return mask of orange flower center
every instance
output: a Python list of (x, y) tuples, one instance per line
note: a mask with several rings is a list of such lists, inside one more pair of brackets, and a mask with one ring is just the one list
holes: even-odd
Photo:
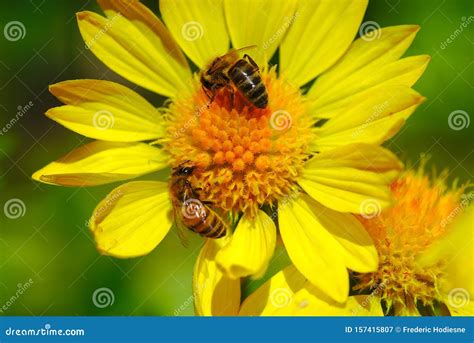
[(425, 306), (432, 306), (434, 300), (441, 300), (438, 291), (439, 281), (443, 276), (445, 261), (441, 260), (435, 265), (429, 267), (421, 268), (416, 263), (418, 256), (447, 232), (449, 226), (447, 221), (460, 205), (462, 189), (448, 191), (443, 176), (432, 183), (427, 177), (420, 172), (406, 172), (404, 176), (393, 183), (391, 187), (395, 202), (392, 207), (383, 211), (380, 215), (373, 219), (359, 218), (372, 237), (379, 254), (380, 265), (377, 272), (358, 275), (360, 282), (356, 289), (377, 289), (377, 293), (386, 301), (389, 308), (394, 307), (396, 311), (412, 311), (419, 301)]
[(198, 190), (201, 200), (208, 201), (225, 211), (236, 213), (243, 212), (253, 215), (261, 205), (273, 203), (293, 191), (299, 174), (307, 157), (311, 140), (311, 121), (307, 113), (307, 106), (299, 90), (277, 77), (273, 70), (262, 75), (269, 97), (269, 103), (266, 109), (258, 109), (236, 90), (232, 92), (227, 89), (220, 90), (214, 100), (210, 103), (199, 82), (195, 82), (195, 94), (174, 100), (169, 107), (168, 137), (165, 142), (165, 147), (172, 156), (171, 165), (175, 167), (189, 160), (197, 167), (190, 179), (191, 184)]

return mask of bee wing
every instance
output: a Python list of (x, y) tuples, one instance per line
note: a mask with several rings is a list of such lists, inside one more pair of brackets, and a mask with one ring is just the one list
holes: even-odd
[(173, 213), (174, 217), (174, 225), (173, 225), (176, 229), (177, 234), (181, 242), (186, 249), (189, 245), (189, 240), (187, 235), (189, 231), (188, 230), (182, 221), (179, 213), (175, 208)]
[(257, 48), (257, 45), (252, 45), (244, 47), (237, 49), (231, 49), (232, 52), (232, 50), (239, 53), (245, 51), (251, 50)]
[(237, 48), (239, 49), (234, 48), (230, 49), (227, 53), (219, 57), (224, 60), (229, 57), (231, 56), (234, 58), (238, 58), (238, 54), (245, 51), (251, 50), (257, 48), (257, 45), (256, 45), (245, 46), (247, 47)]
[(230, 55), (234, 52), (230, 52), (226, 54), (222, 56), (221, 56), (217, 59), (215, 59), (212, 65), (207, 72), (209, 75), (214, 73), (219, 70), (224, 69), (227, 67), (229, 63), (228, 59), (232, 59), (235, 58)]
[(211, 74), (220, 69), (222, 69), (228, 66), (229, 62), (231, 62), (238, 59), (241, 52), (257, 48), (257, 45), (251, 45), (249, 46), (244, 47), (237, 49), (233, 48), (231, 49), (225, 54), (219, 57), (208, 71), (208, 74)]

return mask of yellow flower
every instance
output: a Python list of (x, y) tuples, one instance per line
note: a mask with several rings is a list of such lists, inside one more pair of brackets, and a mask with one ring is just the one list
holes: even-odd
[[(231, 280), (262, 275), (274, 250), (278, 230), (294, 264), (316, 287), (338, 301), (345, 301), (349, 292), (348, 268), (360, 272), (374, 271), (377, 266), (377, 254), (369, 236), (351, 213), (362, 213), (365, 201), (375, 201), (381, 208), (390, 204), (390, 193), (387, 186), (402, 167), (397, 158), (379, 145), (394, 135), (423, 100), (411, 87), (426, 69), (429, 56), (401, 57), (414, 39), (419, 27), (406, 25), (373, 30), (354, 41), (368, 1), (201, 0), (160, 0), (160, 10), (164, 23), (140, 2), (133, 0), (98, 0), (106, 17), (88, 11), (77, 13), (79, 28), (88, 48), (111, 69), (136, 84), (170, 99), (158, 110), (133, 90), (113, 82), (100, 80), (67, 81), (51, 86), (51, 92), (66, 105), (48, 110), (47, 116), (75, 132), (97, 140), (79, 148), (35, 173), (32, 178), (46, 183), (69, 186), (89, 186), (130, 179), (190, 160), (197, 168), (189, 180), (203, 201), (239, 219), (235, 230), (220, 242), (215, 265)], [(97, 207), (89, 223), (98, 248), (102, 253), (118, 257), (132, 257), (146, 254), (156, 247), (168, 232), (173, 223), (167, 181), (131, 181), (115, 189)], [(228, 51), (230, 44), (236, 48), (257, 45), (249, 53), (259, 66), (269, 98), (267, 109), (253, 107), (237, 92), (234, 99), (227, 89), (219, 92), (211, 105), (182, 51), (201, 70), (212, 60)], [(278, 72), (267, 64), (279, 48)]]
[(367, 229), (374, 241), (378, 251), (380, 263), (377, 272), (358, 274), (356, 290), (378, 290), (377, 298), (384, 304), (387, 313), (398, 315), (411, 315), (448, 313), (443, 306), (438, 310), (440, 303), (448, 307), (451, 314), (474, 315), (474, 303), (470, 300), (474, 293), (473, 264), (473, 229), (474, 207), (468, 207), (470, 200), (474, 199), (474, 193), (462, 194), (465, 187), (448, 189), (445, 183), (445, 174), (432, 181), (420, 171), (406, 171), (392, 186), (395, 202), (394, 206), (384, 211), (377, 217), (370, 219), (360, 217), (361, 221)]

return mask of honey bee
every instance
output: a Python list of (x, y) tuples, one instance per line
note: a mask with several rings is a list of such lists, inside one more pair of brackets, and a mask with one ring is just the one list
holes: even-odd
[(226, 54), (215, 58), (201, 73), (200, 80), (204, 90), (212, 103), (218, 90), (227, 87), (233, 95), (234, 87), (251, 103), (258, 108), (265, 109), (268, 104), (268, 94), (259, 72), (259, 68), (255, 61), (248, 55), (244, 54), (243, 58), (240, 58), (238, 53), (243, 50), (254, 48), (257, 46), (253, 45), (239, 49), (232, 49)]
[(219, 212), (211, 207), (211, 203), (199, 199), (198, 189), (194, 189), (188, 179), (195, 170), (195, 166), (189, 165), (188, 161), (175, 168), (172, 174), (169, 188), (173, 206), (175, 219), (175, 223), (181, 238), (183, 239), (184, 229), (188, 229), (201, 235), (208, 238), (221, 238), (227, 233), (228, 225)]

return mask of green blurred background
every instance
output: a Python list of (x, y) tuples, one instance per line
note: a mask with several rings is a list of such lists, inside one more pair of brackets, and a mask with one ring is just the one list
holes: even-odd
[[(102, 78), (130, 84), (103, 66), (84, 46), (75, 21), (75, 13), (81, 10), (100, 11), (94, 1), (70, 1), (22, 0), (13, 2), (2, 1), (0, 5), (0, 29), (12, 21), (21, 21), (27, 30), (23, 39), (11, 43), (0, 34), (0, 126), (4, 127), (16, 114), (19, 108), (31, 107), (7, 132), (0, 136), (0, 204), (2, 208), (11, 199), (20, 199), (25, 205), (24, 215), (12, 220), (0, 212), (0, 314), (7, 315), (193, 315), (191, 283), (192, 268), (202, 241), (196, 237), (186, 249), (174, 234), (169, 235), (149, 256), (127, 260), (115, 259), (99, 255), (95, 249), (86, 224), (94, 207), (115, 185), (78, 189), (49, 186), (33, 182), (30, 177), (34, 171), (88, 140), (47, 119), (43, 114), (47, 109), (60, 104), (48, 93), (48, 85), (59, 81), (80, 78)], [(457, 110), (465, 111), (468, 120), (474, 113), (473, 91), (474, 79), (474, 17), (464, 31), (443, 49), (440, 45), (474, 14), (474, 2), (470, 0), (377, 0), (370, 3), (364, 21), (375, 21), (381, 26), (404, 24), (419, 24), (422, 28), (407, 55), (430, 54), (433, 60), (415, 88), (428, 99), (410, 119), (405, 127), (388, 145), (406, 161), (417, 164), (421, 151), (431, 155), (430, 165), (451, 170), (449, 180), (471, 181), (474, 163), (473, 146), (473, 124), (460, 130), (452, 130), (448, 124), (449, 114)], [(92, 300), (93, 292), (104, 287), (113, 291), (114, 303), (103, 308), (95, 306)], [(141, 93), (157, 106), (164, 100), (140, 88)], [(155, 1), (143, 1), (157, 12), (159, 4)], [(20, 289), (24, 290), (13, 303), (6, 303)]]

